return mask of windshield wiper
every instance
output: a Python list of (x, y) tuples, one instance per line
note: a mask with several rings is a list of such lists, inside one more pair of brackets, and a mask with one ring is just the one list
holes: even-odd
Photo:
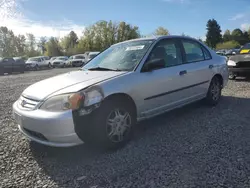
[(112, 69), (101, 67), (94, 67), (92, 68), (87, 69), (90, 70), (94, 70), (107, 71), (123, 71), (119, 69)]

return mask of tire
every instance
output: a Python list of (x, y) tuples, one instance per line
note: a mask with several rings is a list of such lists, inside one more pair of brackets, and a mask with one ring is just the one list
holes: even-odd
[(49, 63), (48, 66), (49, 69), (53, 68), (52, 67), (51, 63)]
[(211, 81), (207, 94), (206, 99), (207, 104), (213, 106), (217, 105), (221, 97), (222, 85), (220, 80), (216, 75)]
[(64, 68), (66, 68), (66, 64), (64, 62), (63, 67)]
[[(133, 129), (136, 122), (136, 114), (135, 112), (129, 103), (124, 101), (117, 98), (112, 99), (103, 102), (100, 107), (96, 112), (94, 116), (99, 118), (93, 118), (93, 123), (90, 129), (90, 135), (91, 135), (88, 139), (89, 143), (93, 144), (97, 147), (104, 149), (111, 150), (115, 150), (122, 147), (128, 143), (131, 138), (133, 133)], [(123, 119), (124, 115), (126, 118), (125, 120)]]
[(39, 69), (38, 65), (37, 64), (34, 68), (35, 71), (38, 71)]
[(231, 80), (235, 80), (236, 78), (236, 74), (232, 73), (229, 73), (229, 79)]

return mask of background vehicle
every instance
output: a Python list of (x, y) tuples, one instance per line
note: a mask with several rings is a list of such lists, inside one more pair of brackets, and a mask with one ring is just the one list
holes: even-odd
[(5, 73), (11, 74), (13, 72), (17, 72), (24, 73), (25, 69), (25, 63), (23, 59), (18, 57), (14, 57), (16, 58), (0, 58), (0, 75), (3, 75)]
[(13, 109), (16, 121), (19, 123), (19, 129), (28, 137), (38, 142), (52, 146), (71, 146), (83, 143), (92, 143), (105, 148), (117, 148), (125, 144), (131, 138), (133, 127), (137, 121), (152, 117), (173, 109), (180, 107), (198, 100), (205, 99), (209, 105), (216, 105), (220, 100), (222, 88), (227, 84), (228, 78), (228, 71), (225, 57), (221, 57), (197, 40), (188, 37), (174, 36), (162, 36), (160, 37), (137, 39), (124, 42), (113, 45), (97, 56), (79, 70), (49, 78), (34, 84), (24, 90), (18, 101), (14, 102)]
[(52, 61), (52, 66), (55, 67), (65, 67), (70, 66), (70, 65), (67, 60), (68, 60), (68, 57), (66, 56), (60, 56), (56, 58)]
[(46, 63), (48, 68), (52, 68), (52, 62), (50, 57), (46, 56), (41, 56), (41, 58), (43, 58), (45, 63)]
[(101, 52), (89, 52), (86, 59), (88, 60), (86, 62), (90, 61), (90, 60), (99, 54)]
[(70, 56), (68, 60), (70, 62), (68, 63), (72, 65), (71, 66), (75, 67), (79, 67), (83, 65), (86, 61), (86, 58), (84, 54), (78, 54), (76, 55)]
[(38, 70), (42, 68), (47, 68), (48, 66), (49, 68), (48, 63), (44, 58), (45, 57), (39, 56), (38, 57), (34, 57), (30, 58), (25, 62), (26, 66), (26, 69)]

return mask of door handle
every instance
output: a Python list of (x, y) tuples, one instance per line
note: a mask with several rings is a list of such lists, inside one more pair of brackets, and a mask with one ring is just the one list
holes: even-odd
[(209, 69), (212, 69), (214, 66), (215, 65), (209, 65)]
[(179, 75), (181, 75), (187, 74), (187, 71), (185, 70), (181, 71), (180, 70)]

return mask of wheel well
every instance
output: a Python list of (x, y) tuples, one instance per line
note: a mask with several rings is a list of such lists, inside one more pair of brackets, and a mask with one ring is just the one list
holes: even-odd
[(122, 93), (118, 93), (116, 94), (112, 94), (106, 97), (105, 100), (114, 100), (116, 99), (121, 100), (127, 104), (129, 104), (131, 107), (133, 111), (136, 115), (137, 117), (137, 108), (135, 103), (133, 99), (128, 94)]
[(223, 77), (219, 74), (215, 74), (217, 75), (214, 75), (215, 78), (216, 76), (219, 80), (222, 87), (223, 87)]

